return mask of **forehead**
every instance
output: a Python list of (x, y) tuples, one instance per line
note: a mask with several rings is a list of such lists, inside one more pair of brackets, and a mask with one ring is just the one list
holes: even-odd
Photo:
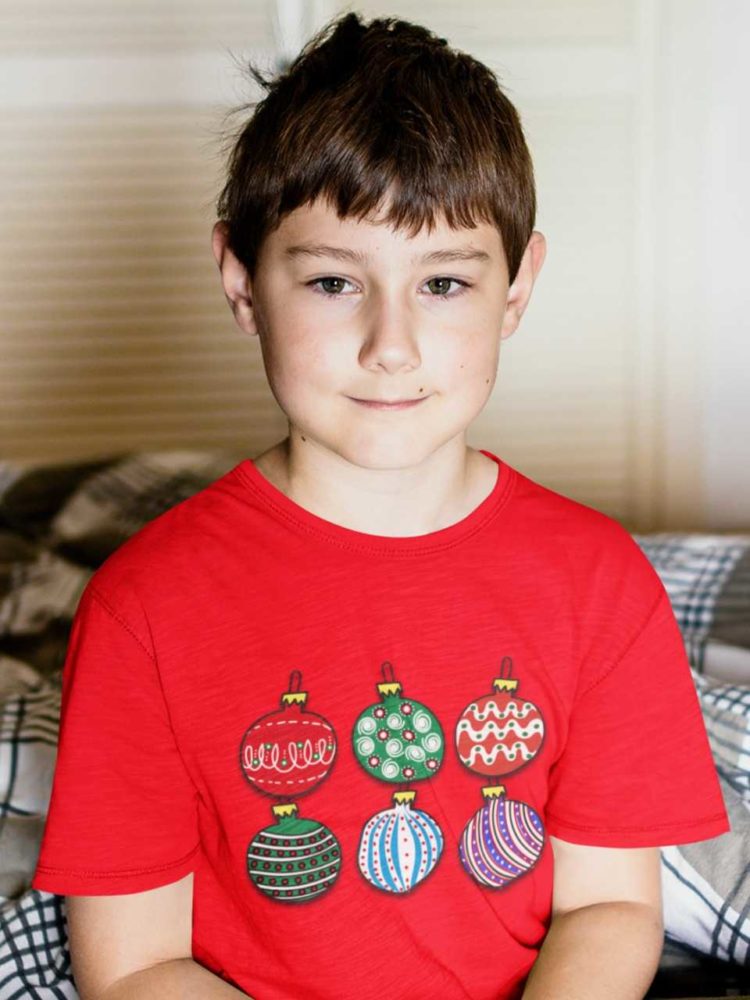
[[(288, 262), (313, 256), (333, 256), (356, 263), (365, 264), (380, 257), (388, 258), (395, 253), (402, 259), (435, 263), (446, 263), (462, 260), (487, 265), (500, 263), (503, 259), (502, 241), (498, 228), (480, 220), (475, 227), (454, 229), (449, 226), (444, 216), (437, 217), (431, 231), (425, 226), (413, 237), (408, 227), (397, 229), (385, 222), (383, 212), (360, 220), (350, 215), (340, 219), (335, 209), (327, 200), (319, 199), (312, 203), (301, 206), (284, 216), (279, 226), (266, 237), (266, 248), (274, 257)], [(326, 248), (340, 252), (327, 253)]]

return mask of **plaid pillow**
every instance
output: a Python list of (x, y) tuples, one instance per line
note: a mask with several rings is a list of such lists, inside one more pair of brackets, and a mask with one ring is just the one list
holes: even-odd
[(240, 460), (239, 456), (207, 452), (161, 452), (129, 455), (83, 479), (51, 521), (48, 543), (56, 551), (89, 566), (97, 566), (124, 541), (148, 522), (198, 491), (228, 471)]
[(741, 965), (750, 964), (750, 767), (750, 686), (725, 683), (693, 673), (731, 827), (730, 832), (706, 841), (661, 848), (665, 935), (668, 941), (686, 946), (703, 954)]
[(692, 533), (657, 533), (633, 536), (658, 573), (669, 595), (676, 618), (680, 627), (691, 664), (698, 673), (706, 673), (705, 655), (708, 640), (717, 640), (731, 645), (750, 648), (750, 534), (720, 535)]

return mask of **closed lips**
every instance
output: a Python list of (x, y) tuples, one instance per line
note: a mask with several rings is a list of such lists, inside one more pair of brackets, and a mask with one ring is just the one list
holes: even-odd
[(409, 398), (389, 400), (383, 399), (366, 399), (354, 397), (348, 397), (355, 401), (384, 405), (398, 405), (406, 403), (412, 403), (419, 402), (428, 397), (424, 396), (421, 396), (416, 398)]

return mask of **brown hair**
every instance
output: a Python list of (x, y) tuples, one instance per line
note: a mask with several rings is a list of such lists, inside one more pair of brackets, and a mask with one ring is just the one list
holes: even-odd
[(265, 79), (252, 63), (248, 72), (266, 92), (264, 99), (231, 111), (256, 110), (230, 140), (226, 182), (216, 204), (218, 217), (228, 225), (228, 244), (253, 278), (260, 245), (287, 213), (322, 196), (336, 207), (339, 217), (365, 218), (382, 204), (387, 191), (393, 194), (384, 220), (396, 228), (406, 226), (412, 236), (442, 213), (450, 227), (474, 226), (477, 218), (496, 226), (500, 232), (512, 284), (534, 226), (536, 206), (533, 166), (516, 109), (502, 91), (494, 74), (479, 60), (448, 47), (447, 41), (422, 26), (391, 17), (364, 22), (354, 11), (328, 22), (275, 79)]

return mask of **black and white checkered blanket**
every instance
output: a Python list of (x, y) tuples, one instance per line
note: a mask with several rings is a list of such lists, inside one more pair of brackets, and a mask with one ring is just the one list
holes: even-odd
[[(54, 772), (60, 707), (61, 675), (70, 623), (84, 586), (98, 565), (120, 544), (146, 522), (219, 477), (244, 456), (213, 452), (135, 453), (86, 463), (28, 468), (0, 464), (0, 972), (0, 1000), (20, 998), (77, 998), (67, 946), (64, 898), (29, 888), (35, 866)], [(657, 534), (635, 537), (663, 579), (681, 627), (733, 831), (710, 841), (661, 848), (666, 938), (664, 964), (690, 953), (718, 958), (740, 967), (750, 963), (750, 528), (747, 535)]]

